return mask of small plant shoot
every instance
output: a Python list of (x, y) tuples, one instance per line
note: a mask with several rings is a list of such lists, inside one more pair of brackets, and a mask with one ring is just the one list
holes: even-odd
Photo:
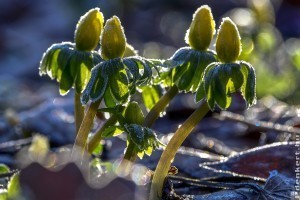
[[(242, 94), (248, 108), (256, 103), (256, 76), (255, 71), (251, 64), (243, 60), (238, 60), (242, 50), (241, 38), (237, 27), (231, 19), (227, 17), (223, 19), (215, 37), (216, 24), (210, 7), (205, 5), (198, 8), (193, 15), (192, 20), (184, 38), (188, 46), (180, 48), (169, 58), (159, 60), (139, 56), (132, 46), (128, 44), (120, 18), (114, 16), (105, 21), (99, 8), (92, 9), (82, 16), (76, 26), (74, 42), (64, 42), (52, 45), (43, 55), (40, 65), (40, 75), (47, 75), (59, 83), (59, 90), (61, 95), (67, 94), (73, 87), (75, 91), (75, 117), (77, 134), (72, 154), (73, 158), (83, 160), (82, 156), (87, 153), (94, 154), (102, 139), (116, 137), (125, 133), (127, 146), (117, 170), (121, 172), (130, 171), (136, 158), (143, 159), (144, 155), (151, 156), (152, 152), (160, 147), (165, 147), (154, 173), (150, 191), (149, 199), (156, 200), (161, 199), (164, 182), (176, 153), (186, 138), (206, 114), (218, 107), (225, 110), (229, 108), (232, 102), (232, 94), (237, 92)], [(151, 127), (162, 114), (174, 97), (181, 92), (192, 93), (199, 104), (197, 108), (177, 130), (167, 145), (159, 141), (156, 133)], [(105, 113), (106, 117), (101, 119), (103, 123), (97, 130), (93, 131), (95, 116)], [(82, 112), (85, 106), (86, 113)]]

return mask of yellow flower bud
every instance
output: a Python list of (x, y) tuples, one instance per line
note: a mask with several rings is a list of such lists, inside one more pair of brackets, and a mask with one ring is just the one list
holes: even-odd
[(126, 46), (124, 54), (123, 58), (124, 57), (137, 56), (138, 54), (137, 50), (135, 50), (133, 46), (127, 43)]
[(107, 60), (116, 58), (123, 57), (125, 51), (126, 45), (126, 39), (123, 28), (119, 19), (117, 16), (114, 16), (108, 20), (107, 21), (104, 27), (104, 29), (101, 35), (100, 41), (101, 45), (101, 54), (102, 58)]
[(103, 14), (101, 13), (99, 8), (94, 8), (89, 11), (84, 15), (82, 16), (77, 24), (75, 32), (75, 37), (76, 49), (80, 50), (81, 51), (91, 51), (95, 49), (98, 44), (100, 39), (100, 35), (103, 28), (104, 20)]
[(230, 63), (235, 62), (238, 58), (241, 52), (241, 39), (237, 28), (233, 21), (229, 18), (223, 18), (223, 20), (218, 31), (218, 33), (216, 41), (216, 50), (219, 60), (225, 63)]
[(187, 31), (185, 39), (188, 44), (193, 48), (197, 50), (202, 51), (206, 50), (209, 46), (215, 32), (215, 22), (209, 6), (205, 5), (198, 8), (196, 12), (194, 13), (192, 22), (188, 31)]

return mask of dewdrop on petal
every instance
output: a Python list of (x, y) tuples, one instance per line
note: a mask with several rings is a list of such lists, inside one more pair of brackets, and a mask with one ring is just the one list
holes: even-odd
[(186, 34), (186, 39), (185, 37), (186, 43), (187, 43), (194, 49), (201, 51), (205, 51), (209, 46), (215, 32), (215, 22), (209, 6), (205, 5), (198, 8), (196, 12), (194, 13), (192, 22), (189, 29)]
[(100, 12), (99, 8), (94, 8), (96, 9), (92, 9), (82, 16), (77, 24), (75, 32), (75, 37), (76, 49), (80, 50), (81, 51), (90, 51), (94, 50), (97, 46), (99, 42), (100, 38), (100, 35), (103, 28), (104, 20), (103, 14)]
[(238, 58), (241, 52), (241, 39), (237, 28), (233, 21), (229, 18), (223, 18), (223, 20), (220, 26), (217, 37), (216, 42), (216, 50), (218, 57), (222, 62), (226, 63), (230, 63), (235, 62)]
[(101, 54), (102, 58), (107, 60), (117, 58), (123, 57), (125, 51), (126, 45), (126, 39), (123, 28), (119, 19), (117, 16), (114, 16), (108, 20), (107, 21), (105, 25), (100, 39), (101, 47)]

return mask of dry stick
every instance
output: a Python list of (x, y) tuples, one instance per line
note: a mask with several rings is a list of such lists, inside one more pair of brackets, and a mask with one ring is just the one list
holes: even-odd
[(96, 114), (101, 101), (101, 98), (99, 101), (93, 102), (89, 105), (88, 106), (87, 111), (83, 119), (76, 138), (74, 146), (72, 152), (72, 156), (74, 159), (74, 156), (77, 157), (79, 152), (76, 152), (76, 148), (79, 147), (81, 148), (80, 153), (83, 157), (86, 146), (88, 135), (93, 125), (94, 118)]
[(221, 115), (215, 117), (218, 119), (219, 119), (223, 120), (224, 118), (230, 120), (237, 122), (243, 123), (249, 126), (257, 128), (257, 129), (262, 131), (266, 131), (270, 130), (271, 131), (286, 132), (294, 134), (300, 134), (300, 130), (299, 128), (295, 128), (291, 126), (284, 125), (277, 123), (267, 122), (256, 120), (247, 120), (244, 116), (230, 112), (226, 111), (222, 111)]
[[(168, 178), (172, 180), (180, 181), (184, 183), (196, 186), (203, 187), (213, 188), (228, 189), (235, 189), (245, 187), (249, 187), (254, 188), (261, 187), (254, 183), (249, 182), (251, 183), (245, 182), (247, 183), (226, 182), (221, 182), (205, 180), (189, 178), (185, 177), (170, 175), (168, 175)], [(253, 179), (262, 183), (266, 183), (266, 179), (259, 179), (259, 180), (252, 178), (250, 176), (248, 177), (243, 177), (249, 179)]]
[(75, 107), (74, 111), (75, 125), (76, 129), (76, 133), (78, 133), (80, 126), (84, 117), (84, 107), (82, 106), (80, 98), (81, 94), (78, 94), (75, 90), (74, 99), (74, 107)]
[(191, 132), (202, 118), (208, 113), (209, 109), (209, 108), (205, 100), (202, 100), (199, 106), (181, 126), (175, 133), (174, 135), (169, 142), (166, 148), (163, 152), (156, 168), (153, 178), (150, 193), (150, 199), (153, 200), (157, 200), (161, 199), (162, 195), (162, 191), (164, 183), (164, 181), (168, 173), (168, 171), (171, 165), (171, 163), (175, 156), (177, 151), (182, 144), (183, 142), (186, 138)]

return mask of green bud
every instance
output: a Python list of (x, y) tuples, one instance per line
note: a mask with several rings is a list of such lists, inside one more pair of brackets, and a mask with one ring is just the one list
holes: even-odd
[(124, 117), (125, 117), (127, 123), (132, 124), (142, 124), (144, 120), (144, 116), (142, 111), (137, 102), (130, 102), (127, 108), (126, 109)]
[(200, 51), (205, 51), (209, 46), (215, 32), (215, 22), (209, 6), (205, 5), (198, 8), (196, 12), (194, 13), (192, 22), (188, 31), (187, 31), (185, 39), (188, 44), (193, 48)]
[(107, 21), (104, 27), (104, 29), (101, 35), (100, 41), (101, 45), (101, 54), (102, 58), (107, 60), (117, 58), (123, 57), (125, 51), (126, 45), (126, 39), (123, 28), (119, 19), (117, 16), (114, 16), (108, 20)]
[(99, 8), (94, 8), (96, 9), (92, 9), (82, 16), (77, 24), (75, 32), (75, 37), (76, 49), (80, 50), (81, 51), (91, 51), (95, 49), (98, 44), (100, 39), (100, 35), (103, 28), (104, 20), (103, 14), (100, 12)]
[(135, 50), (133, 46), (127, 43), (126, 42), (126, 46), (125, 51), (123, 57), (137, 56), (138, 54), (137, 50)]
[(229, 18), (223, 18), (223, 20), (220, 26), (217, 37), (216, 42), (216, 50), (218, 57), (222, 62), (226, 63), (230, 63), (235, 62), (238, 58), (241, 52), (241, 39), (237, 28), (233, 21)]

